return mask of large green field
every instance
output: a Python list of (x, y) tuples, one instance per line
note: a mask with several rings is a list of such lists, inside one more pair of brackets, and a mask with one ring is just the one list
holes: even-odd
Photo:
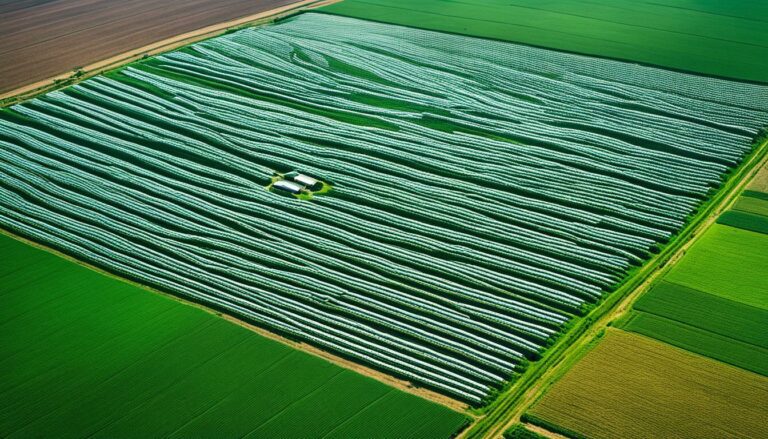
[(768, 82), (768, 70), (764, 67), (768, 56), (768, 3), (760, 0), (661, 0), (653, 2), (639, 2), (624, 0), (489, 0), (467, 1), (425, 0), (348, 0), (323, 8), (324, 12), (397, 24), (509, 41), (574, 52), (657, 65), (674, 69), (745, 80)]
[(330, 437), (449, 437), (465, 422), (465, 416), (286, 346), (202, 310), (103, 275), (0, 234), (0, 428), (0, 437), (240, 437), (301, 437), (309, 434)]
[(643, 336), (616, 330), (609, 330), (605, 338), (559, 381), (555, 383), (529, 413), (533, 421), (577, 432), (591, 438), (706, 437), (766, 437), (768, 429), (763, 421), (765, 404), (768, 400), (768, 378), (697, 355)]
[(715, 223), (687, 253), (685, 257), (674, 267), (666, 277), (668, 281), (764, 309), (768, 309), (768, 282), (765, 275), (768, 271), (768, 235)]

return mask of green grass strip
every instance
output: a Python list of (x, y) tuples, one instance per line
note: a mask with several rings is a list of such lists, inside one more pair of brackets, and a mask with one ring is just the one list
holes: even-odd
[(745, 190), (742, 194), (743, 197), (746, 197), (755, 198), (768, 201), (768, 193), (754, 190)]

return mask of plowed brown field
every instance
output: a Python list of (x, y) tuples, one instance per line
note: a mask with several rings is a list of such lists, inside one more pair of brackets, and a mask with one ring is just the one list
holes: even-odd
[(148, 0), (24, 0), (17, 1), (0, 0), (0, 93), (28, 84), (137, 48), (183, 33), (214, 24), (257, 13), (292, 3), (297, 0), (167, 0), (160, 2)]

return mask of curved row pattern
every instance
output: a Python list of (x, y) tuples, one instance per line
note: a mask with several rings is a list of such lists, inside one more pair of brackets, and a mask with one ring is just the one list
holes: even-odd
[[(0, 225), (126, 277), (190, 298), (466, 400), (478, 402), (513, 373), (524, 358), (535, 358), (576, 311), (598, 300), (656, 245), (678, 230), (700, 202), (745, 155), (768, 110), (766, 88), (526, 47), (317, 14), (306, 14), (278, 25), (243, 31), (202, 42), (0, 112)], [(310, 201), (278, 196), (264, 189), (274, 174), (296, 170), (332, 183), (335, 189)]]

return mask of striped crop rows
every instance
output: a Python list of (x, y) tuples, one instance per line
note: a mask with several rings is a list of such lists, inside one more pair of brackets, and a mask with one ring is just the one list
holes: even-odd
[[(306, 14), (276, 26), (237, 32), (169, 53), (0, 112), (0, 226), (142, 283), (187, 297), (467, 401), (478, 402), (513, 373), (524, 358), (535, 358), (574, 314), (609, 290), (656, 245), (678, 230), (707, 193), (750, 149), (751, 140), (766, 119), (766, 88), (531, 48), (317, 14)], [(331, 183), (335, 189), (310, 201), (278, 196), (264, 189), (274, 172), (298, 171)]]

